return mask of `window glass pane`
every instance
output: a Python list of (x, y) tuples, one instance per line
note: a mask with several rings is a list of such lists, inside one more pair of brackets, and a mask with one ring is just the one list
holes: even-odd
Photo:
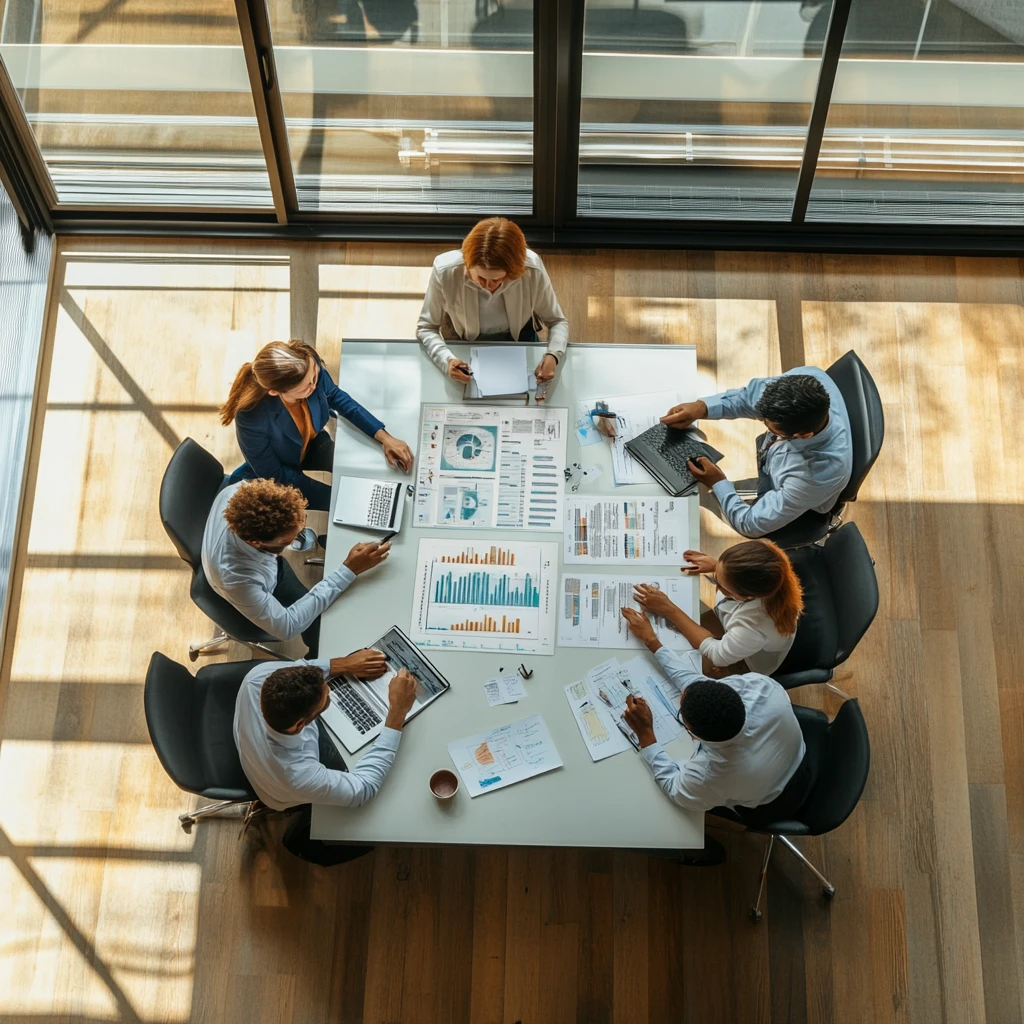
[(532, 212), (533, 14), (531, 2), (502, 4), (495, 0), (290, 0), (270, 0), (275, 50), (300, 209), (368, 212), (477, 213), (528, 214)]
[(853, 0), (806, 219), (826, 221), (1024, 224), (1024, 2), (999, 0)]
[(118, 0), (7, 0), (0, 29), (0, 53), (21, 98), (62, 202), (75, 205), (272, 208), (272, 197), (232, 0)]
[(829, 14), (830, 2), (819, 4), (789, 0), (777, 2), (629, 3), (624, 0), (587, 0), (583, 68), (578, 211), (580, 215), (693, 219), (789, 220), (819, 68), (821, 41), (810, 34), (815, 22)]

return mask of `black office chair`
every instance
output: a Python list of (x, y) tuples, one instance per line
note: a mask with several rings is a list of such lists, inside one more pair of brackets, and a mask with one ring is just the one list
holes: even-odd
[(212, 589), (203, 571), (201, 557), (203, 536), (210, 509), (225, 480), (223, 468), (217, 459), (191, 438), (186, 438), (173, 453), (161, 483), (159, 506), (161, 521), (179, 555), (192, 571), (190, 594), (195, 604), (211, 619), (221, 632), (208, 641), (189, 645), (189, 659), (194, 662), (201, 654), (212, 653), (230, 639), (278, 658), (279, 654), (265, 645), (278, 640), (251, 622)]
[(884, 438), (884, 413), (878, 390), (869, 371), (852, 349), (825, 370), (843, 395), (849, 417), (852, 436), (853, 462), (850, 479), (829, 513), (806, 512), (793, 522), (765, 537), (787, 550), (818, 542), (841, 525), (846, 503), (857, 501), (859, 489), (878, 457)]
[[(755, 922), (762, 918), (760, 907), (769, 861), (777, 838), (821, 881), (825, 898), (834, 896), (835, 888), (825, 875), (806, 858), (789, 837), (822, 835), (838, 828), (853, 812), (863, 792), (870, 766), (870, 744), (867, 729), (858, 701), (852, 698), (845, 701), (831, 723), (823, 712), (800, 706), (794, 708), (807, 748), (806, 756), (811, 778), (808, 794), (797, 811), (785, 819), (775, 820), (764, 812), (772, 807), (726, 811), (718, 809), (714, 812), (744, 824), (748, 830), (769, 836), (763, 860), (756, 900), (750, 912)], [(775, 803), (784, 801), (785, 793)], [(806, 778), (800, 785), (808, 787)]]
[(789, 555), (804, 592), (804, 611), (798, 623), (793, 645), (783, 662), (772, 675), (785, 689), (815, 683), (830, 684), (836, 667), (846, 661), (871, 624), (877, 612), (879, 601), (878, 585), (873, 562), (856, 523), (848, 523), (829, 536), (824, 544), (807, 546), (791, 551)]
[(252, 803), (257, 798), (243, 772), (233, 737), (233, 718), (237, 693), (244, 677), (255, 662), (240, 662), (205, 665), (195, 677), (183, 666), (157, 652), (152, 655), (145, 683), (144, 698), (146, 720), (152, 743), (163, 767), (174, 783), (182, 789), (217, 802), (178, 816), (184, 830), (188, 835), (196, 822), (236, 805)]

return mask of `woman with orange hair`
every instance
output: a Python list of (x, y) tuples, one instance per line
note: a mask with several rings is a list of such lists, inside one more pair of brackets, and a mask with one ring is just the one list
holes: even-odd
[(272, 342), (264, 346), (251, 363), (245, 363), (238, 371), (228, 397), (220, 411), (223, 426), (235, 423), (237, 439), (246, 462), (231, 474), (230, 483), (251, 478), (265, 478), (300, 489), (311, 509), (328, 510), (330, 499), (330, 486), (307, 475), (306, 471), (333, 471), (334, 441), (323, 428), (330, 414), (343, 416), (358, 429), (381, 444), (386, 461), (392, 468), (408, 471), (414, 460), (407, 444), (389, 434), (381, 421), (335, 384), (314, 348), (300, 340), (285, 342)]
[[(527, 248), (524, 235), (516, 224), (499, 216), (480, 221), (464, 239), (461, 249), (443, 253), (435, 259), (416, 333), (429, 356), (443, 373), (464, 384), (471, 379), (469, 366), (450, 351), (445, 341), (513, 341), (524, 344), (537, 342), (537, 329), (546, 326), (549, 332), (548, 350), (534, 371), (539, 384), (547, 385), (554, 377), (568, 344), (568, 325), (540, 256)], [(543, 401), (544, 391), (539, 388), (536, 401)]]
[[(750, 671), (769, 675), (779, 668), (793, 644), (798, 620), (803, 608), (802, 589), (786, 553), (771, 541), (757, 539), (734, 545), (726, 550), (717, 560), (698, 551), (687, 550), (683, 557), (691, 564), (680, 571), (688, 575), (708, 574), (716, 585), (718, 592), (715, 609), (705, 613), (699, 624), (680, 609), (660, 590), (648, 585), (637, 586), (633, 598), (649, 612), (665, 618), (681, 632), (690, 644), (703, 655), (703, 674), (715, 678)], [(641, 630), (647, 617), (625, 607), (622, 612), (631, 628), (636, 624)]]

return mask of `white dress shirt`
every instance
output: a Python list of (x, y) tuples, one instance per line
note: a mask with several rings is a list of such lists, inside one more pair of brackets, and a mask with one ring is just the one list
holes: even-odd
[[(830, 398), (829, 420), (824, 429), (811, 437), (776, 441), (765, 455), (764, 471), (773, 486), (750, 506), (739, 497), (732, 482), (725, 480), (717, 482), (712, 488), (730, 525), (744, 537), (759, 537), (785, 526), (807, 511), (829, 512), (850, 478), (852, 467), (852, 443), (848, 413), (842, 395), (834, 381), (821, 368), (805, 366), (792, 369), (784, 375), (811, 375), (823, 385)], [(768, 384), (776, 378), (752, 379), (745, 388), (731, 390), (703, 399), (708, 409), (708, 419), (762, 418), (755, 407)]]
[[(441, 371), (447, 374), (449, 360), (455, 357), (439, 333), (443, 314), (447, 311), (460, 338), (472, 342), (485, 333), (498, 333), (508, 330), (515, 341), (520, 331), (535, 315), (549, 330), (547, 352), (562, 364), (569, 338), (568, 322), (561, 308), (542, 260), (535, 252), (527, 249), (525, 273), (519, 278), (505, 282), (495, 295), (505, 309), (504, 325), (497, 331), (490, 325), (485, 332), (481, 317), (481, 289), (467, 274), (461, 250), (452, 250), (438, 256), (434, 261), (417, 327), (417, 336), (428, 355)], [(499, 322), (488, 314), (488, 324)]]
[(278, 556), (252, 547), (231, 531), (224, 517), (225, 507), (243, 482), (223, 488), (215, 499), (205, 527), (202, 550), (203, 570), (213, 590), (225, 599), (250, 621), (279, 640), (288, 640), (300, 634), (355, 580), (355, 574), (343, 564), (327, 575), (291, 606), (283, 606), (272, 594), (277, 585)]
[(793, 645), (795, 633), (788, 636), (781, 635), (772, 619), (764, 609), (764, 602), (758, 598), (739, 602), (719, 593), (714, 609), (725, 630), (722, 639), (706, 638), (699, 646), (700, 653), (717, 667), (722, 668), (744, 660), (752, 672), (769, 675), (780, 666)]
[(301, 660), (293, 663), (274, 661), (262, 662), (247, 674), (238, 693), (234, 718), (234, 738), (244, 773), (262, 802), (273, 809), (280, 810), (306, 803), (345, 806), (361, 806), (376, 795), (393, 763), (401, 737), (400, 731), (385, 727), (371, 748), (349, 772), (326, 768), (319, 760), (319, 731), (315, 720), (294, 736), (272, 730), (263, 717), (260, 704), (260, 692), (267, 677), (278, 669), (306, 664), (318, 667), (329, 677), (329, 660)]
[[(735, 807), (755, 807), (770, 802), (780, 795), (804, 758), (805, 742), (788, 696), (780, 684), (758, 673), (729, 676), (721, 682), (734, 688), (742, 698), (746, 714), (744, 727), (735, 738), (717, 743), (694, 738), (694, 754), (682, 764), (671, 760), (658, 742), (644, 748), (640, 752), (662, 790), (677, 804), (689, 810), (702, 811), (718, 806)], [(703, 677), (673, 651), (662, 646), (654, 655), (664, 671), (682, 688)]]
[(479, 336), (483, 337), (511, 333), (507, 310), (504, 299), (504, 293), (509, 283), (506, 279), (495, 291), (491, 292), (471, 281), (472, 286), (478, 293)]

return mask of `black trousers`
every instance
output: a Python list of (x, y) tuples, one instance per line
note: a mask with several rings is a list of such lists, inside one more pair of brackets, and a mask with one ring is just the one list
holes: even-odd
[(325, 430), (321, 430), (310, 442), (300, 467), (304, 472), (299, 488), (307, 500), (309, 510), (329, 511), (331, 490), (329, 485), (304, 475), (305, 471), (332, 472), (335, 442)]
[[(355, 846), (310, 839), (311, 819), (311, 804), (304, 804), (297, 809), (297, 815), (289, 825), (283, 837), (283, 845), (289, 852), (303, 860), (323, 866), (332, 866), (353, 860), (373, 851), (373, 846)], [(327, 768), (340, 771), (347, 771), (347, 767), (336, 746), (321, 721), (317, 719), (319, 746), (318, 756), (321, 763)]]
[[(289, 607), (306, 594), (308, 590), (297, 577), (288, 562), (282, 557), (278, 555), (278, 569), (277, 583), (273, 595), (283, 606)], [(302, 633), (302, 638), (308, 649), (308, 656), (312, 658), (318, 657), (320, 626), (319, 615)]]

